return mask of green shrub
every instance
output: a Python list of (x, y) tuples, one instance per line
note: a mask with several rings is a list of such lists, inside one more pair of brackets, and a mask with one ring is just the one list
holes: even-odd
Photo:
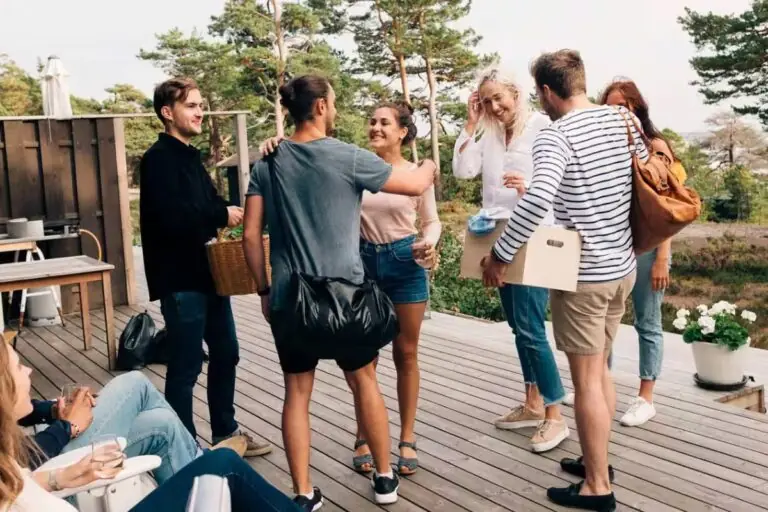
[(459, 313), (495, 321), (502, 321), (504, 317), (498, 293), (495, 289), (486, 289), (479, 280), (467, 280), (459, 278), (461, 260), (463, 249), (460, 239), (451, 230), (444, 230), (440, 246), (440, 266), (433, 276), (431, 284), (431, 306), (433, 310)]

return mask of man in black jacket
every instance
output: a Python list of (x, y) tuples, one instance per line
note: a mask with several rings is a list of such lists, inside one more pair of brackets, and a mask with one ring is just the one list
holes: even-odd
[(264, 455), (272, 450), (269, 444), (254, 439), (240, 430), (235, 419), (234, 402), (236, 367), (239, 361), (239, 349), (229, 297), (217, 297), (208, 263), (205, 244), (217, 235), (217, 229), (242, 224), (243, 208), (229, 205), (219, 197), (211, 179), (202, 163), (199, 150), (190, 145), (191, 139), (202, 132), (203, 111), (201, 94), (194, 81), (184, 78), (170, 79), (156, 87), (154, 95), (155, 112), (166, 128), (155, 143), (142, 157), (140, 168), (140, 212), (143, 253), (150, 300), (159, 300), (168, 333), (170, 357), (166, 377), (165, 396), (191, 434), (196, 435), (193, 419), (193, 388), (202, 369), (203, 360), (202, 341), (208, 345), (210, 359), (209, 363), (207, 395), (214, 443), (236, 436), (243, 436), (249, 445), (245, 456)]

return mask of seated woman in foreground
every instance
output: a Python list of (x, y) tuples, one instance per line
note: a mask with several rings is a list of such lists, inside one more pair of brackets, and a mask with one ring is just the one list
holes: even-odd
[[(0, 345), (0, 512), (75, 512), (75, 507), (50, 493), (55, 490), (80, 487), (99, 479), (111, 479), (119, 472), (120, 468), (108, 469), (88, 456), (73, 465), (56, 470), (31, 472), (27, 467), (27, 455), (30, 449), (37, 449), (17, 425), (18, 420), (28, 415), (32, 409), (30, 394), (30, 369), (21, 364), (18, 356), (9, 344)], [(232, 511), (288, 511), (295, 512), (299, 510), (289, 498), (273, 487), (260, 476), (231, 449), (225, 448), (207, 452), (184, 468), (140, 502), (133, 510), (137, 512), (161, 511), (166, 512), (184, 512), (195, 476), (214, 475), (226, 477), (231, 493)]]

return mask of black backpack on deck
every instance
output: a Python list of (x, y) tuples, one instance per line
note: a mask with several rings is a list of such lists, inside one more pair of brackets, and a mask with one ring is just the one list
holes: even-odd
[(130, 318), (119, 339), (118, 353), (116, 367), (117, 371), (124, 371), (137, 370), (143, 368), (150, 359), (153, 348), (153, 341), (156, 330), (155, 322), (146, 311)]

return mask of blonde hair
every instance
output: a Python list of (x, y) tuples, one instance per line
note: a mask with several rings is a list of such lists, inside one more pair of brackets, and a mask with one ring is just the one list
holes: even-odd
[(27, 466), (29, 443), (19, 426), (13, 412), (17, 401), (17, 388), (11, 372), (9, 353), (6, 343), (0, 342), (0, 507), (10, 506), (23, 490), (23, 477), (19, 466)]
[[(502, 66), (497, 62), (479, 71), (476, 76), (476, 90), (478, 90), (487, 82), (491, 81), (496, 82), (510, 90), (516, 97), (514, 117), (514, 123), (512, 131), (512, 139), (517, 138), (522, 132), (524, 128), (531, 111), (527, 103), (527, 98), (522, 88), (511, 70)], [(503, 138), (505, 134), (505, 128), (500, 121), (489, 117), (483, 108), (476, 133), (479, 139), (487, 132)]]

